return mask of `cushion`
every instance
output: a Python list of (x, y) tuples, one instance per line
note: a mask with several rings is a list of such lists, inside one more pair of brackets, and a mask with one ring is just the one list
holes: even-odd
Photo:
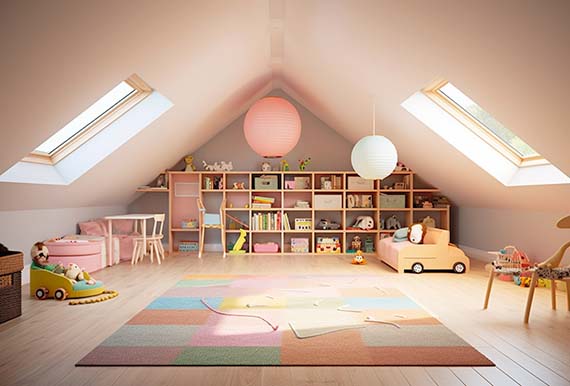
[(95, 221), (86, 221), (88, 222), (83, 222), (79, 223), (80, 232), (82, 235), (95, 236), (103, 236), (105, 233), (101, 226), (101, 224)]
[(407, 241), (408, 239), (408, 229), (407, 227), (405, 228), (401, 228), (395, 231), (394, 234), (393, 238), (393, 242), (400, 242)]
[(112, 222), (113, 228), (113, 233), (120, 234), (129, 234), (133, 232), (134, 224), (134, 220), (115, 220)]

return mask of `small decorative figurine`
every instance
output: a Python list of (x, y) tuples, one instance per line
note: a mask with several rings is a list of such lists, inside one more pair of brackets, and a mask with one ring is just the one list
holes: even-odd
[(397, 164), (395, 170), (397, 172), (408, 172), (412, 170), (410, 168), (405, 166), (402, 162), (397, 162)]
[(196, 167), (193, 164), (193, 156), (191, 155), (187, 155), (184, 159), (186, 165), (185, 170), (186, 172), (195, 171), (196, 171)]
[(271, 170), (271, 164), (268, 162), (263, 162), (261, 165), (261, 171), (266, 172), (272, 171)]
[(355, 250), (357, 251), (361, 249), (362, 245), (362, 244), (360, 236), (356, 235), (355, 235), (352, 240), (351, 245), (351, 249)]
[(361, 250), (357, 250), (357, 251), (351, 263), (351, 264), (358, 265), (363, 265), (367, 264), (366, 260), (363, 255)]
[(306, 170), (306, 167), (310, 164), (311, 160), (311, 159), (309, 156), (308, 158), (299, 160), (299, 170), (302, 171)]
[(385, 221), (386, 229), (389, 230), (396, 230), (401, 228), (402, 227), (400, 222), (396, 216), (397, 215), (392, 215)]
[(290, 168), (289, 164), (287, 160), (283, 159), (282, 161), (281, 159), (281, 171), (289, 171), (290, 169)]

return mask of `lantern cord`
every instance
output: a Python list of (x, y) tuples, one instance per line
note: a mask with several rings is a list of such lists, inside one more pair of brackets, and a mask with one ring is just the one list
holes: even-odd
[(372, 122), (373, 130), (373, 136), (377, 135), (376, 134), (376, 114), (375, 103), (375, 99), (373, 102), (373, 118)]

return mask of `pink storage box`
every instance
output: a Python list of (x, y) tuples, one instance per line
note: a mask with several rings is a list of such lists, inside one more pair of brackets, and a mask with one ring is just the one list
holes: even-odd
[(273, 242), (270, 242), (266, 243), (255, 243), (253, 247), (254, 252), (259, 253), (274, 253), (278, 252), (279, 248), (278, 244)]
[(49, 251), (49, 260), (51, 264), (56, 264), (60, 263), (66, 266), (70, 263), (74, 263), (89, 272), (94, 272), (104, 267), (104, 263), (102, 261), (102, 241), (63, 240), (57, 240), (55, 241), (48, 241), (44, 243), (47, 247)]

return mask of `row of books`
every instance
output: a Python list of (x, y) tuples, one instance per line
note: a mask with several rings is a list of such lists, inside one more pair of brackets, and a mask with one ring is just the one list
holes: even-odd
[(270, 213), (254, 213), (252, 216), (251, 226), (251, 230), (281, 230), (282, 222), (282, 217), (281, 212), (272, 212)]

